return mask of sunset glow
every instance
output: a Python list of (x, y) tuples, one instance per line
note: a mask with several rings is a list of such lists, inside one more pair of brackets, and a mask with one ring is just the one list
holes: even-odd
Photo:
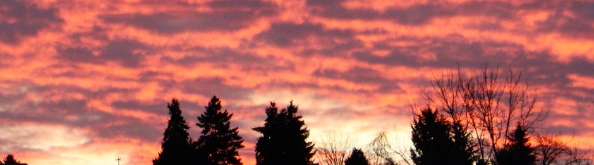
[(130, 0), (80, 0), (72, 1), (50, 0), (0, 0), (0, 133), (0, 156), (14, 154), (17, 159), (30, 165), (76, 164), (95, 165), (116, 164), (115, 158), (122, 157), (122, 164), (149, 165), (158, 154), (168, 117), (167, 102), (178, 97), (193, 140), (198, 137), (197, 118), (213, 95), (221, 98), (223, 108), (234, 114), (231, 123), (245, 140), (245, 147), (239, 151), (245, 165), (255, 164), (254, 147), (259, 134), (250, 129), (262, 125), (265, 119), (264, 108), (272, 101), (284, 106), (293, 100), (311, 132), (310, 139), (314, 143), (330, 131), (355, 136), (358, 147), (365, 147), (380, 131), (386, 131), (396, 144), (410, 148), (411, 104), (425, 104), (419, 92), (428, 87), (432, 78), (459, 68), (463, 71), (478, 72), (487, 62), (490, 67), (511, 68), (522, 72), (523, 79), (530, 85), (530, 93), (538, 95), (538, 106), (550, 111), (545, 129), (537, 131), (559, 134), (586, 149), (594, 146), (594, 35), (594, 1), (482, 1), (450, 0), (436, 1), (346, 0)]

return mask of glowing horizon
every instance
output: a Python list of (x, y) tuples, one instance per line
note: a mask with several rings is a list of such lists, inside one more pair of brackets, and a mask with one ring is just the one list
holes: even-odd
[(160, 150), (161, 139), (168, 117), (166, 103), (174, 97), (180, 100), (184, 116), (191, 128), (190, 135), (197, 138), (196, 118), (213, 95), (221, 98), (223, 108), (234, 114), (231, 123), (245, 140), (245, 148), (240, 151), (244, 164), (254, 164), (254, 145), (258, 134), (250, 129), (263, 124), (265, 107), (272, 101), (283, 107), (291, 100), (298, 106), (311, 133), (310, 139), (315, 142), (330, 131), (346, 134), (357, 134), (358, 144), (362, 147), (381, 131), (389, 132), (394, 141), (405, 146), (410, 144), (410, 103), (422, 103), (418, 90), (428, 86), (431, 78), (459, 67), (466, 72), (478, 71), (487, 63), (493, 66), (509, 66), (522, 73), (533, 93), (538, 95), (539, 105), (551, 112), (546, 122), (549, 129), (540, 131), (573, 136), (586, 149), (594, 144), (594, 53), (594, 2), (588, 1), (482, 1), (478, 2), (462, 0), (422, 1), (312, 0), (291, 1), (273, 0), (220, 1), (216, 0), (179, 0), (171, 1), (139, 0), (115, 1), (2, 0), (0, 4), (0, 128), (6, 134), (0, 135), (0, 156), (14, 154), (15, 158), (30, 165), (43, 164), (115, 164), (118, 156), (123, 158), (122, 164), (150, 164)]

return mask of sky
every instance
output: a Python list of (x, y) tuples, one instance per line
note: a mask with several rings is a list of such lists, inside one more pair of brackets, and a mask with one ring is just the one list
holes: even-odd
[(353, 136), (361, 148), (382, 130), (388, 132), (393, 140), (405, 146), (410, 144), (411, 103), (423, 103), (419, 91), (428, 87), (431, 78), (457, 68), (470, 73), (478, 71), (487, 63), (491, 66), (509, 67), (522, 72), (532, 94), (538, 95), (539, 107), (550, 111), (545, 132), (561, 133), (565, 136), (570, 136), (584, 148), (594, 145), (594, 5), (594, 1), (566, 0), (534, 1), (476, 1), (454, 0), (427, 1), (359, 0), (245, 0), (238, 1), (161, 0), (0, 0), (0, 133), (0, 155), (14, 154), (16, 159), (29, 164), (78, 164), (95, 165), (116, 164), (116, 157), (122, 157), (122, 164), (150, 164), (160, 150), (160, 144), (168, 117), (167, 103), (173, 98), (179, 98), (184, 116), (191, 126), (190, 133), (195, 140), (199, 135), (196, 118), (213, 95), (221, 98), (223, 107), (233, 114), (232, 125), (239, 128), (239, 134), (246, 140), (240, 154), (245, 164), (254, 164), (254, 145), (259, 134), (250, 129), (264, 124), (264, 109), (272, 100), (283, 107), (292, 101), (297, 105), (311, 133), (311, 140), (316, 142), (330, 132)]

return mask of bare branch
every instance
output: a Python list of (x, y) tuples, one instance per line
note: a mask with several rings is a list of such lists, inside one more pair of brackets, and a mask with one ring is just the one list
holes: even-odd
[(335, 132), (329, 132), (326, 136), (322, 137), (320, 142), (316, 143), (318, 147), (316, 149), (316, 157), (321, 165), (344, 165), (344, 163), (349, 156), (351, 151), (354, 146), (354, 141), (350, 136), (346, 135), (340, 135)]

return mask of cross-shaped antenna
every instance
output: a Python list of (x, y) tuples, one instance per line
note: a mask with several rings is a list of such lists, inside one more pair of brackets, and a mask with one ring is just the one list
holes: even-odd
[(120, 161), (123, 160), (119, 157), (115, 160), (119, 163), (117, 164), (120, 165)]

